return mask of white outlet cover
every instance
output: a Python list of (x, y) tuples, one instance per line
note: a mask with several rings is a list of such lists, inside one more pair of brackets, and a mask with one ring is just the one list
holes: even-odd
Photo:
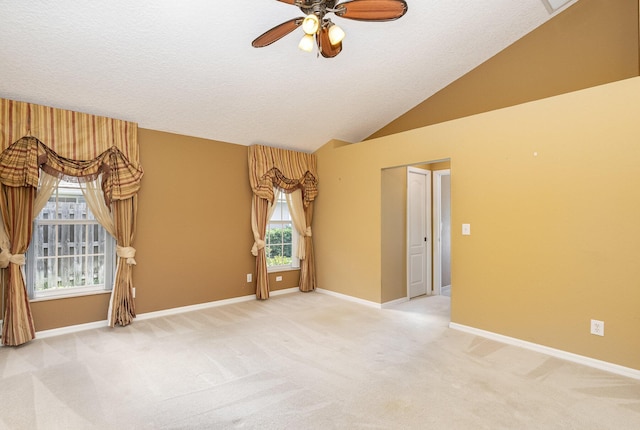
[(471, 234), (470, 229), (470, 224), (462, 224), (462, 235), (469, 235)]
[(604, 336), (604, 321), (594, 320), (592, 318), (591, 323), (591, 328), (590, 333), (594, 335), (600, 336)]

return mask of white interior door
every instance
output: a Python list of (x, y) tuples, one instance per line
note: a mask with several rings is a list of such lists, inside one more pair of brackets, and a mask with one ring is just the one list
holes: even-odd
[(431, 215), (431, 171), (410, 167), (409, 166), (407, 176), (407, 285), (409, 298), (431, 294), (431, 239), (430, 235)]

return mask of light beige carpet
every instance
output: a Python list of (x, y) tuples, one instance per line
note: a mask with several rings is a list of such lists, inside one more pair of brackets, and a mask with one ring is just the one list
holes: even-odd
[(449, 298), (441, 296), (414, 300), (391, 309), (379, 310), (317, 293), (295, 293), (260, 302), (253, 301), (152, 320), (142, 320), (124, 328), (94, 330), (35, 341), (20, 348), (0, 348), (0, 429), (438, 429), (640, 429), (640, 382), (449, 329)]

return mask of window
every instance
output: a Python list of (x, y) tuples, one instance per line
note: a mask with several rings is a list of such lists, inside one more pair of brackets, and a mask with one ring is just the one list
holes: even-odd
[(87, 204), (77, 183), (61, 181), (34, 222), (32, 240), (27, 252), (26, 281), (30, 298), (38, 298), (110, 290), (113, 283), (115, 255), (115, 241), (97, 221), (89, 209)]
[(299, 267), (299, 260), (294, 254), (293, 250), (297, 249), (298, 234), (293, 225), (285, 194), (280, 192), (276, 201), (274, 210), (267, 226), (266, 236), (265, 240), (266, 244), (266, 252), (267, 266), (269, 271), (285, 270)]

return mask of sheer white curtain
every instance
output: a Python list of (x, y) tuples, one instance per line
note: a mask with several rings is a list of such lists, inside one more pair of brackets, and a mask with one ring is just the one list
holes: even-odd
[(113, 218), (109, 209), (105, 202), (103, 193), (100, 186), (101, 178), (99, 175), (94, 181), (80, 183), (80, 188), (89, 208), (98, 222), (111, 236), (115, 238), (115, 228)]
[(56, 189), (60, 181), (58, 177), (50, 175), (40, 169), (39, 185), (34, 204), (34, 211), (33, 209), (34, 219), (35, 219), (43, 208), (44, 208), (54, 190)]
[(305, 216), (301, 189), (298, 189), (291, 193), (285, 195), (289, 209), (295, 228), (299, 235), (297, 254), (297, 256), (300, 260), (304, 260), (306, 256), (305, 237), (311, 237), (311, 227), (306, 225), (306, 218)]

